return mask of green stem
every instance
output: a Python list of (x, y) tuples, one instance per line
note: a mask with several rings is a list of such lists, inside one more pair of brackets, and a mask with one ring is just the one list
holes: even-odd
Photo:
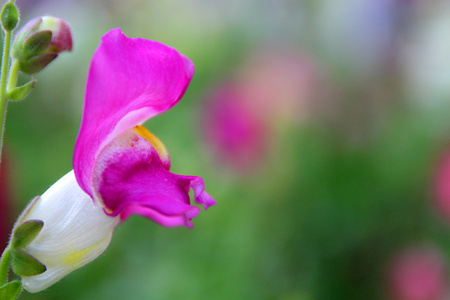
[(0, 77), (0, 165), (1, 163), (1, 157), (3, 141), (4, 130), (5, 124), (6, 111), (7, 101), (6, 93), (7, 83), (7, 75), (9, 67), (9, 62), (11, 43), (11, 31), (4, 31), (4, 40), (2, 61)]
[(0, 286), (5, 285), (3, 284), (7, 283), (9, 267), (10, 265), (10, 258), (11, 260), (10, 254), (10, 250), (8, 246), (4, 251), (0, 259)]
[(13, 59), (11, 65), (10, 72), (9, 70), (9, 75), (7, 83), (7, 87), (6, 91), (8, 92), (16, 87), (17, 84), (18, 74), (20, 68), (20, 64), (19, 60), (15, 59)]

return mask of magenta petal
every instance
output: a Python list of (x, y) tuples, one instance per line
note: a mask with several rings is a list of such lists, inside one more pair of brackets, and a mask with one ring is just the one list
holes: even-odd
[(193, 75), (194, 67), (190, 60), (173, 49), (158, 42), (138, 38), (134, 39), (126, 37), (119, 29), (113, 29), (104, 36), (92, 59), (87, 79), (84, 110), (79, 133), (75, 145), (73, 163), (77, 180), (83, 190), (92, 196), (91, 177), (97, 155), (104, 146), (122, 132), (136, 125), (141, 124), (153, 116), (165, 111), (177, 103), (184, 93)]
[(161, 225), (166, 227), (170, 227), (185, 226), (192, 229), (192, 223), (189, 221), (199, 213), (199, 208), (193, 207), (192, 211), (187, 212), (186, 215), (182, 214), (178, 215), (172, 215), (168, 216), (161, 213), (154, 209), (145, 207), (138, 205), (130, 205), (124, 209), (120, 216), (121, 221), (125, 221), (131, 214), (137, 214), (152, 220)]
[(189, 176), (183, 176), (190, 179), (190, 183), (189, 187), (193, 189), (195, 198), (195, 202), (199, 204), (202, 204), (205, 210), (209, 207), (215, 205), (216, 201), (208, 194), (204, 191), (204, 183), (202, 178), (201, 177)]
[(106, 213), (115, 216), (119, 215), (121, 220), (125, 220), (131, 214), (138, 214), (153, 220), (163, 226), (177, 226), (184, 225), (191, 228), (190, 220), (199, 213), (200, 208), (190, 205), (189, 190), (194, 189), (195, 202), (203, 204), (205, 208), (216, 203), (204, 190), (204, 183), (200, 177), (179, 175), (169, 172), (162, 163), (157, 152), (146, 139), (142, 138), (135, 130), (130, 129), (119, 136), (104, 147), (97, 159), (93, 175), (93, 186), (95, 197), (103, 205)]

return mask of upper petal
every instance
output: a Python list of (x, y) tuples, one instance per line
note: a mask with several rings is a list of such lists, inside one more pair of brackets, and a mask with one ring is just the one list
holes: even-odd
[(90, 184), (92, 171), (96, 157), (103, 146), (125, 130), (142, 123), (153, 116), (163, 112), (176, 104), (183, 95), (193, 75), (194, 67), (191, 61), (172, 48), (157, 42), (138, 38), (134, 39), (126, 37), (119, 29), (113, 29), (104, 36), (91, 61), (86, 87), (85, 101), (82, 120), (75, 146), (73, 162), (76, 177), (82, 189), (89, 195), (93, 196)]

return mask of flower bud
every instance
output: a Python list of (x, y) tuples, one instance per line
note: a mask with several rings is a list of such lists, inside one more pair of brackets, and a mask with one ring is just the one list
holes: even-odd
[(61, 19), (47, 16), (36, 18), (28, 22), (18, 33), (13, 45), (13, 58), (19, 60), (20, 64), (20, 70), (25, 73), (32, 74), (41, 70), (57, 57), (60, 52), (72, 50), (72, 38), (70, 28), (67, 22)]
[(17, 25), (19, 19), (19, 15), (16, 7), (15, 7), (14, 3), (11, 2), (7, 2), (2, 9), (1, 14), (1, 23), (3, 28), (7, 31), (12, 31)]
[(52, 186), (41, 196), (32, 201), (18, 220), (14, 232), (18, 231), (17, 225), (42, 220), (43, 226), (35, 238), (22, 238), (23, 234), (17, 234), (17, 244), (21, 246), (21, 250), (45, 266), (46, 270), (41, 274), (31, 276), (21, 275), (23, 286), (28, 292), (38, 292), (52, 285), (71, 272), (83, 266), (98, 257), (108, 246), (115, 227), (119, 222), (118, 218), (107, 216), (101, 207), (95, 205), (89, 195), (85, 194), (78, 185), (74, 175), (73, 171), (64, 176)]

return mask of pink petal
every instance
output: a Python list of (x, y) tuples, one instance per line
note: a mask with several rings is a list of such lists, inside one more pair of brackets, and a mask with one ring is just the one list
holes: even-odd
[(194, 67), (190, 60), (173, 49), (158, 42), (138, 38), (134, 39), (129, 38), (122, 34), (120, 29), (113, 29), (104, 36), (101, 43), (95, 52), (91, 62), (86, 86), (85, 103), (80, 130), (75, 145), (73, 163), (77, 180), (83, 190), (93, 197), (91, 178), (96, 158), (102, 147), (124, 131), (142, 123), (153, 116), (165, 111), (177, 103), (184, 93), (193, 75)]
[(397, 256), (393, 261), (389, 271), (389, 287), (394, 299), (403, 300), (433, 300), (444, 299), (447, 290), (445, 262), (440, 252), (436, 249), (429, 247), (419, 247), (409, 249)]
[[(193, 207), (192, 214), (189, 219), (188, 217), (182, 214), (178, 215), (165, 215), (158, 212), (157, 210), (139, 205), (135, 205), (131, 204), (123, 210), (120, 216), (121, 221), (125, 221), (131, 214), (136, 214), (152, 220), (161, 225), (167, 227), (185, 226), (192, 229), (192, 224), (189, 220), (196, 216), (200, 210), (196, 207)], [(186, 214), (190, 214), (192, 212), (186, 212)]]
[(193, 176), (184, 176), (171, 173), (164, 166), (158, 154), (149, 141), (142, 137), (135, 130), (131, 129), (120, 135), (103, 148), (97, 159), (93, 175), (93, 186), (95, 197), (105, 209), (106, 213), (112, 216), (120, 215), (121, 220), (125, 220), (130, 214), (138, 214), (150, 219), (164, 226), (177, 226), (184, 225), (191, 228), (190, 220), (199, 213), (199, 208), (190, 205), (189, 190), (193, 189), (196, 202), (204, 205), (205, 209), (209, 206), (214, 205), (215, 201), (204, 191), (204, 184), (201, 178)]
[(434, 193), (435, 195), (434, 200), (436, 205), (436, 209), (442, 216), (442, 217), (448, 221), (450, 221), (450, 151), (448, 150), (442, 154), (438, 161), (434, 177)]

